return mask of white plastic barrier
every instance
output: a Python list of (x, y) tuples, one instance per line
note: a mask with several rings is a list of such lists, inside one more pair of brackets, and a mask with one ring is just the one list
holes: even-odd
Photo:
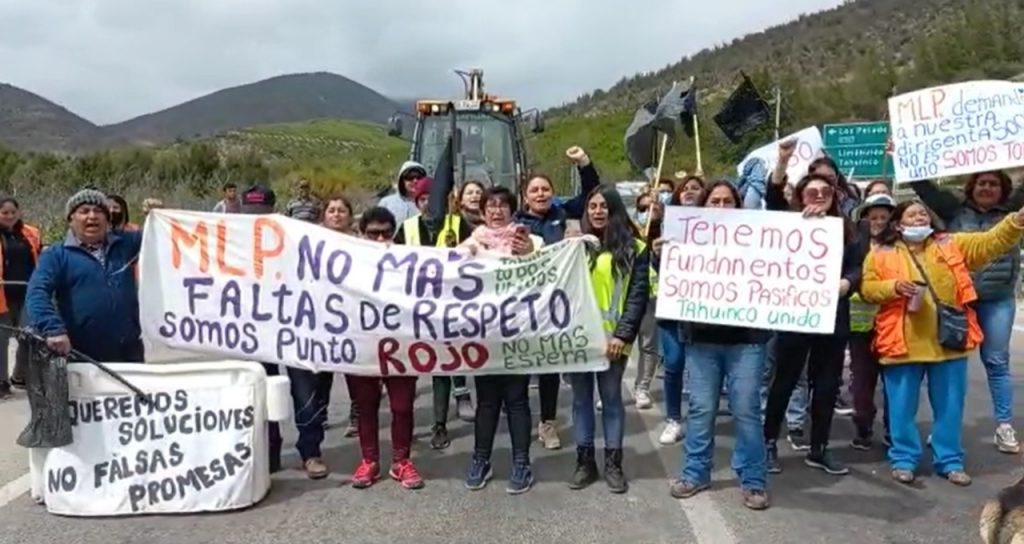
[(248, 507), (262, 500), (270, 489), (267, 421), (286, 421), (292, 416), (288, 380), (283, 376), (268, 377), (260, 364), (237, 361), (211, 361), (162, 365), (114, 364), (110, 366), (149, 395), (151, 404), (140, 402), (123, 386), (90, 364), (69, 364), (69, 386), (74, 442), (68, 447), (30, 450), (31, 495), (52, 513), (71, 516), (105, 516), (225, 511)]

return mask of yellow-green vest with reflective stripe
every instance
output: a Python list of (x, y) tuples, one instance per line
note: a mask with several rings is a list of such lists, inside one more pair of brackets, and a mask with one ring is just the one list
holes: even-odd
[(879, 308), (877, 305), (871, 304), (864, 302), (859, 293), (854, 293), (850, 298), (850, 309), (851, 331), (856, 332), (869, 332), (873, 329), (875, 317)]
[[(459, 235), (461, 223), (461, 216), (457, 214), (446, 214), (444, 225), (438, 236), (435, 247), (446, 247), (445, 241), (448, 234), (452, 233), (457, 244), (461, 242)], [(421, 245), (419, 224), (421, 215), (417, 215), (408, 219), (403, 222), (403, 228), (406, 245), (417, 246)]]
[[(649, 269), (650, 297), (653, 299), (657, 299), (658, 283), (658, 272), (651, 266)], [(653, 254), (651, 257), (653, 258)]]
[[(605, 251), (598, 255), (591, 271), (591, 278), (596, 300), (602, 315), (603, 327), (607, 337), (611, 337), (625, 308), (626, 296), (631, 276), (631, 270), (623, 277), (616, 280), (613, 268), (613, 257), (611, 252)], [(635, 240), (636, 251), (638, 255), (647, 247), (641, 240)], [(627, 345), (624, 354), (628, 354), (631, 346)]]

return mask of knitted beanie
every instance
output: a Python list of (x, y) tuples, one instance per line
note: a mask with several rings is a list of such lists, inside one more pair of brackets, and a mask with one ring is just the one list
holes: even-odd
[(66, 203), (66, 218), (70, 219), (71, 215), (81, 206), (86, 205), (93, 205), (98, 207), (109, 217), (110, 212), (106, 195), (102, 192), (94, 189), (83, 189), (71, 196)]

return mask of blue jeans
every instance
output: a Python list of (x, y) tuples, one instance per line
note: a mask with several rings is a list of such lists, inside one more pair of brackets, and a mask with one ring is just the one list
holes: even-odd
[(662, 350), (664, 370), (664, 395), (666, 419), (681, 422), (682, 416), (683, 375), (685, 368), (685, 345), (679, 335), (679, 322), (664, 320), (658, 320), (658, 334)]
[(721, 387), (723, 383), (727, 386), (729, 405), (735, 427), (736, 444), (733, 450), (732, 466), (744, 490), (764, 490), (766, 486), (766, 458), (760, 400), (760, 391), (765, 361), (765, 346), (759, 344), (733, 345), (697, 343), (687, 347), (689, 373), (691, 381), (686, 436), (684, 446), (685, 454), (681, 476), (683, 480), (699, 485), (710, 483), (713, 464), (715, 425)]
[(1012, 295), (1008, 298), (978, 302), (975, 306), (980, 326), (984, 334), (984, 338), (980, 348), (980, 357), (986, 371), (996, 424), (1011, 423), (1013, 418), (1013, 386), (1010, 374), (1010, 356), (1009, 347), (1015, 319), (1015, 299)]
[(306, 370), (288, 367), (287, 371), (291, 386), (291, 393), (294, 409), (294, 419), (298, 434), (296, 447), (303, 461), (321, 456), (320, 446), (324, 438), (324, 424), (326, 420), (330, 393), (333, 382), (333, 373), (329, 372), (316, 373)]
[(936, 472), (941, 475), (964, 470), (964, 452), (962, 444), (962, 425), (967, 383), (967, 358), (961, 358), (943, 362), (885, 365), (882, 370), (888, 406), (892, 446), (888, 450), (889, 461), (892, 469), (917, 470), (923, 452), (916, 418), (922, 381), (927, 377), (927, 392), (934, 417), (931, 445), (933, 452), (933, 465)]
[(573, 393), (573, 415), (575, 440), (578, 447), (595, 447), (595, 405), (594, 398), (595, 380), (602, 405), (601, 416), (603, 428), (605, 447), (609, 449), (621, 449), (623, 444), (625, 411), (622, 393), (622, 380), (626, 364), (624, 360), (621, 362), (612, 362), (608, 370), (596, 373), (574, 373), (568, 375)]
[[(789, 401), (786, 414), (787, 429), (803, 429), (807, 414), (809, 399), (809, 393), (806, 367), (805, 367)], [(761, 409), (763, 414), (766, 405), (770, 385), (773, 379), (775, 367), (775, 346), (777, 335), (773, 334), (765, 347), (766, 353), (763, 375), (763, 380), (760, 391), (760, 397)]]

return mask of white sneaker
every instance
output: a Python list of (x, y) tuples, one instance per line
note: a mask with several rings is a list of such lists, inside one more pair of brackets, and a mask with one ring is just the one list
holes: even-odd
[(601, 411), (603, 406), (602, 402), (599, 398), (596, 402), (595, 407), (597, 411)]
[(680, 422), (673, 420), (668, 420), (662, 433), (659, 439), (660, 444), (668, 446), (678, 443), (682, 439), (683, 429)]
[(995, 444), (1000, 452), (1010, 454), (1015, 454), (1020, 452), (1020, 446), (1015, 434), (1015, 431), (1011, 425), (1003, 423), (999, 425), (995, 431), (994, 440)]
[(634, 397), (635, 399), (635, 405), (638, 410), (648, 410), (653, 406), (653, 402), (650, 395), (648, 391), (644, 390), (637, 390)]

